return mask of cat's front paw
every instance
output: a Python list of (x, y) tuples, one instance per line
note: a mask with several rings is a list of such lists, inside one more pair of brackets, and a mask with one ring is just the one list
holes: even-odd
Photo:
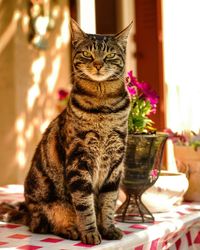
[(102, 227), (100, 228), (100, 232), (102, 236), (102, 238), (103, 238), (107, 240), (118, 240), (122, 238), (123, 236), (123, 232), (118, 228), (113, 225), (111, 225), (107, 228)]
[(80, 238), (79, 233), (76, 227), (74, 226), (72, 226), (67, 228), (59, 235), (62, 236), (64, 238), (72, 240), (79, 240)]
[(101, 236), (98, 231), (93, 231), (95, 232), (81, 233), (81, 241), (86, 244), (97, 245), (101, 243)]

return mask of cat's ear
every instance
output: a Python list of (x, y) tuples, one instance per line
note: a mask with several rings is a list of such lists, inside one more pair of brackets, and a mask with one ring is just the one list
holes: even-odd
[(125, 48), (126, 48), (127, 40), (128, 36), (133, 24), (133, 22), (131, 22), (126, 28), (117, 34), (116, 33), (115, 37), (121, 45)]
[(71, 30), (72, 44), (76, 44), (79, 41), (83, 39), (87, 36), (86, 33), (83, 32), (78, 24), (71, 18), (70, 23)]

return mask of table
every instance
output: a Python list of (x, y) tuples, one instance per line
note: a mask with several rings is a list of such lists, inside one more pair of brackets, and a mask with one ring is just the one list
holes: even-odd
[[(168, 249), (173, 250), (200, 250), (200, 203), (185, 203), (178, 206), (175, 206), (172, 211), (165, 213), (154, 214), (155, 218), (155, 222), (151, 224), (138, 224), (116, 223), (118, 227), (122, 229), (124, 233), (124, 237), (120, 240), (116, 241), (109, 241), (103, 240), (101, 244), (96, 246), (86, 245), (78, 241), (66, 240), (57, 236), (48, 234), (32, 234), (26, 226), (9, 223), (0, 222), (0, 248), (9, 250), (13, 249), (34, 250), (40, 249), (76, 250), (87, 250), (85, 249), (97, 250), (162, 250)], [(23, 186), (17, 185), (10, 185), (6, 186), (0, 187), (0, 201), (8, 202), (19, 201), (23, 201)]]

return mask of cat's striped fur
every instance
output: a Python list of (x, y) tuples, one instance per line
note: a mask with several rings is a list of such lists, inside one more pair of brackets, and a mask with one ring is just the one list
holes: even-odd
[(114, 226), (113, 220), (116, 201), (118, 193), (118, 189), (123, 170), (123, 163), (127, 133), (127, 121), (129, 110), (129, 98), (124, 85), (124, 78), (126, 41), (130, 26), (117, 35), (93, 35), (85, 34), (73, 20), (72, 22), (72, 42), (73, 86), (67, 107), (56, 119), (51, 122), (37, 148), (33, 158), (31, 167), (25, 182), (25, 205), (26, 218), (19, 214), (14, 216), (6, 216), (7, 220), (14, 217), (20, 221), (23, 217), (32, 232), (41, 233), (51, 232), (73, 240), (79, 239), (88, 244), (99, 244), (102, 237), (106, 239), (118, 239), (122, 238), (122, 232)]

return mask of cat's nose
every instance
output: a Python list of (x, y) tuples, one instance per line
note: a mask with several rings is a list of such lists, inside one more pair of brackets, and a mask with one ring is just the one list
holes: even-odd
[(103, 66), (103, 62), (99, 60), (95, 60), (93, 63), (94, 67), (98, 70), (100, 70)]

